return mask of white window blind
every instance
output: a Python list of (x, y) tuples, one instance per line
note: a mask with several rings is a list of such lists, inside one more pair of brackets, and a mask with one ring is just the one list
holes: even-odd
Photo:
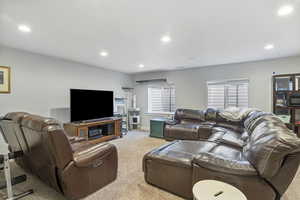
[(153, 86), (149, 86), (148, 89), (148, 112), (161, 113), (175, 112), (175, 90), (174, 86), (163, 87)]
[(228, 107), (248, 107), (248, 99), (249, 93), (248, 89), (249, 85), (249, 80), (231, 80), (229, 81), (211, 82), (207, 82), (208, 92), (208, 107), (212, 107), (217, 108), (224, 109)]

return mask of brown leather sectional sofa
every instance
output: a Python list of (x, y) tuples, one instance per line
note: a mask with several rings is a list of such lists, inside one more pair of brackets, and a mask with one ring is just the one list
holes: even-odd
[(193, 184), (201, 180), (209, 179), (222, 181), (230, 184), (241, 190), (246, 196), (248, 200), (278, 200), (284, 194), (296, 173), (300, 162), (300, 139), (291, 131), (273, 114), (251, 109), (236, 109), (223, 110), (209, 109), (201, 111), (196, 110), (178, 109), (175, 115), (175, 120), (166, 124), (164, 133), (167, 140), (176, 140), (145, 154), (143, 162), (143, 168), (146, 182), (188, 199), (192, 199), (192, 188)]
[(107, 143), (93, 144), (80, 138), (70, 137), (66, 134), (60, 123), (53, 119), (19, 112), (17, 113), (9, 113), (0, 121), (0, 125), (4, 134), (4, 138), (8, 143), (11, 151), (24, 151), (24, 156), (15, 161), (26, 170), (38, 176), (44, 182), (56, 190), (64, 195), (69, 199), (78, 199), (86, 196), (96, 191), (115, 180), (117, 176), (118, 160), (116, 146)]

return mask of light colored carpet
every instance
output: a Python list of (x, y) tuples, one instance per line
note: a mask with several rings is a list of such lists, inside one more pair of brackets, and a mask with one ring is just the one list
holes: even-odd
[[(142, 168), (142, 161), (143, 155), (149, 151), (166, 143), (163, 139), (150, 138), (147, 132), (132, 131), (122, 138), (111, 141), (109, 141), (117, 146), (119, 155), (119, 167), (117, 180), (107, 186), (85, 198), (84, 200), (181, 200), (181, 198), (164, 191), (145, 183)], [(15, 188), (17, 192), (26, 189), (32, 188), (36, 191), (33, 195), (23, 198), (25, 200), (65, 200), (64, 197), (44, 184), (34, 176), (29, 175), (26, 183), (18, 184)], [(286, 194), (282, 200), (300, 200), (300, 191), (297, 186), (300, 184), (300, 171), (296, 177), (286, 193)], [(12, 162), (12, 170), (14, 175), (18, 175), (22, 173), (21, 169)], [(0, 191), (0, 196), (5, 195), (5, 190)], [(3, 179), (3, 174), (0, 174), (1, 179)]]

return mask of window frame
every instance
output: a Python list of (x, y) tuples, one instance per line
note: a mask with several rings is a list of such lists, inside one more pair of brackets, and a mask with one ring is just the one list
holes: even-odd
[[(221, 109), (225, 109), (229, 107), (234, 107), (232, 106), (228, 106), (228, 87), (230, 84), (231, 82), (231, 85), (235, 85), (238, 86), (244, 84), (247, 84), (247, 107), (249, 107), (250, 103), (250, 87), (249, 89), (250, 84), (250, 80), (247, 78), (243, 78), (241, 79), (235, 79), (225, 80), (211, 81), (207, 81), (207, 87), (206, 85), (207, 93), (207, 100), (206, 104), (208, 108), (209, 106), (209, 85), (224, 85), (224, 103), (223, 108), (219, 108)], [(239, 102), (238, 101), (239, 96), (237, 91), (236, 99), (237, 98), (236, 104), (238, 105)], [(236, 89), (238, 90), (238, 87)], [(212, 107), (211, 105), (210, 107)], [(238, 107), (237, 105), (236, 107)]]
[[(147, 104), (148, 108), (146, 114), (158, 114), (171, 115), (175, 113), (176, 109), (176, 90), (174, 85), (166, 86), (168, 87), (164, 86), (160, 86), (150, 85), (147, 87), (148, 104), (148, 106)], [(154, 88), (160, 89), (167, 88), (171, 88), (173, 87), (175, 93), (174, 96), (174, 101), (175, 107), (174, 111), (153, 111), (152, 108), (152, 103), (151, 98), (152, 100), (152, 94), (151, 90)], [(171, 99), (169, 102), (171, 108)], [(172, 96), (169, 97), (172, 98)]]

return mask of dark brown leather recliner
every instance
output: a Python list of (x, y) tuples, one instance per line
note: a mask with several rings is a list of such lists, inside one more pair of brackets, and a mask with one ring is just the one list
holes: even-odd
[[(78, 199), (86, 196), (98, 190), (116, 179), (118, 163), (117, 158), (117, 150), (115, 146), (107, 143), (93, 144), (87, 141), (83, 141), (78, 138), (68, 137), (58, 121), (50, 118), (46, 118), (26, 113), (8, 113), (1, 122), (1, 126), (6, 135), (18, 134), (22, 136), (27, 149), (24, 153), (23, 161), (26, 165), (21, 165), (36, 175), (46, 183), (64, 195), (69, 199)], [(10, 146), (17, 146), (18, 142), (16, 144), (13, 138), (12, 140), (7, 140)]]
[(176, 113), (175, 111), (174, 121), (167, 121), (166, 124), (164, 131), (164, 138), (169, 141), (177, 139), (192, 140), (198, 140), (201, 138), (208, 138), (210, 134), (209, 132), (215, 123), (211, 121), (206, 121), (205, 117), (206, 113), (204, 111), (187, 109), (177, 109)]
[[(209, 179), (222, 181), (230, 184), (241, 190), (246, 196), (248, 200), (277, 200), (283, 195), (294, 177), (300, 162), (300, 139), (281, 122), (277, 117), (272, 114), (250, 109), (236, 109), (221, 111), (213, 109), (208, 109), (200, 113), (205, 113), (205, 120), (215, 123), (203, 136), (199, 135), (199, 139), (191, 140), (177, 140), (154, 150), (144, 156), (143, 167), (146, 182), (171, 192), (188, 199), (192, 199), (192, 188), (193, 184), (201, 180)], [(178, 139), (182, 139), (177, 132)], [(170, 126), (165, 128), (171, 130)]]

